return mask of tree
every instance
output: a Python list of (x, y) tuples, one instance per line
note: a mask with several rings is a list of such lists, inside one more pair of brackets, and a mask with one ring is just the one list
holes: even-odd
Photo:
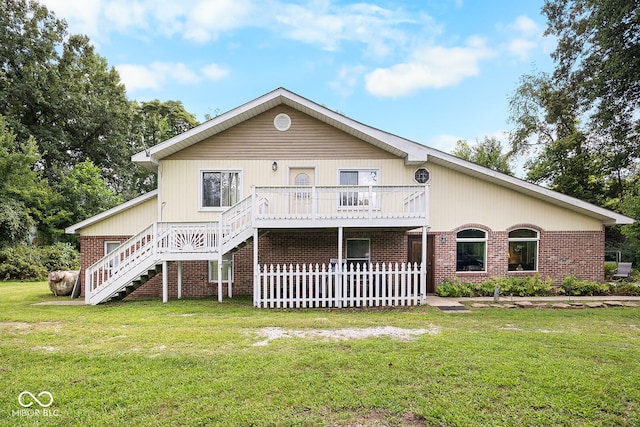
[(68, 35), (65, 22), (58, 19), (43, 6), (34, 1), (20, 0), (0, 0), (0, 114), (4, 115), (20, 141), (33, 135), (42, 155), (40, 165), (46, 178), (54, 183), (75, 164), (91, 158), (115, 186), (129, 168), (130, 152), (125, 140), (130, 121), (131, 109), (117, 72), (107, 64), (105, 59), (96, 54), (85, 36)]
[(0, 247), (24, 242), (36, 231), (36, 227), (44, 217), (51, 195), (49, 186), (33, 168), (40, 158), (35, 142), (32, 137), (24, 142), (19, 142), (12, 130), (7, 127), (5, 118), (0, 115), (0, 175), (3, 179), (0, 179)]
[(456, 146), (452, 152), (456, 156), (502, 173), (509, 175), (513, 175), (510, 162), (510, 153), (502, 154), (502, 144), (494, 137), (485, 137), (483, 142), (477, 142), (475, 146), (470, 146), (467, 141), (461, 140), (457, 141)]
[(593, 151), (601, 154), (602, 166), (610, 175), (610, 186), (621, 201), (625, 195), (625, 179), (635, 172), (640, 154), (640, 145), (637, 141), (640, 134), (640, 37), (640, 9), (638, 0), (621, 1), (617, 0), (546, 0), (542, 11), (548, 20), (548, 27), (545, 34), (557, 37), (558, 45), (552, 56), (557, 64), (552, 78), (554, 83), (563, 93), (570, 94), (573, 109), (584, 125), (584, 132)]
[[(133, 116), (128, 138), (130, 142), (130, 152), (135, 153), (140, 152), (191, 129), (199, 124), (195, 116), (186, 111), (181, 101), (164, 101), (155, 100), (147, 102), (132, 102)], [(145, 192), (151, 191), (157, 187), (157, 179), (156, 175), (140, 167), (131, 168), (131, 173), (127, 178), (129, 183), (120, 191), (127, 199)]]
[(512, 153), (535, 155), (525, 163), (527, 180), (546, 186), (556, 191), (600, 205), (606, 205), (609, 196), (612, 171), (608, 167), (605, 156), (597, 148), (588, 130), (581, 126), (576, 109), (576, 102), (571, 93), (555, 84), (550, 75), (545, 73), (523, 75), (519, 86), (510, 101), (510, 120), (516, 126), (510, 137)]

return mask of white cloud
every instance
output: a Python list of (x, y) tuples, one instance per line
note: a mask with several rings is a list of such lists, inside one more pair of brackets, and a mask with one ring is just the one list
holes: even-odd
[(149, 65), (123, 64), (116, 66), (123, 82), (129, 91), (133, 92), (146, 89), (159, 90), (170, 80), (176, 81), (181, 84), (193, 84), (201, 81), (203, 78), (188, 68), (185, 64), (180, 63), (155, 62)]
[(306, 43), (315, 44), (328, 51), (337, 51), (343, 42), (353, 42), (363, 44), (367, 47), (367, 54), (376, 57), (384, 57), (392, 53), (393, 49), (406, 43), (408, 39), (407, 33), (399, 27), (409, 25), (422, 32), (437, 31), (437, 27), (431, 18), (425, 14), (412, 14), (400, 8), (393, 10), (369, 4), (360, 3), (341, 6), (335, 5), (330, 1), (320, 1), (311, 1), (305, 5), (285, 4), (279, 4), (278, 11), (274, 17), (274, 23), (288, 38)]
[(510, 38), (505, 45), (505, 50), (510, 54), (522, 61), (526, 61), (531, 57), (531, 53), (540, 46), (544, 45), (543, 29), (537, 23), (527, 16), (521, 15), (516, 18), (515, 21), (505, 27), (503, 31), (509, 34)]
[(202, 67), (201, 71), (203, 75), (210, 79), (215, 81), (220, 80), (228, 76), (230, 72), (229, 70), (217, 64), (211, 64), (206, 66)]
[(484, 39), (477, 37), (472, 37), (467, 42), (466, 46), (459, 47), (425, 46), (416, 49), (407, 61), (387, 68), (379, 68), (365, 76), (367, 90), (374, 95), (385, 97), (397, 97), (406, 96), (426, 88), (441, 88), (455, 85), (464, 79), (479, 74), (479, 62), (495, 55), (493, 51), (487, 47)]
[(250, 25), (255, 8), (250, 0), (218, 0), (214, 1), (204, 0), (200, 0), (190, 8), (190, 13), (188, 13), (184, 29), (184, 38), (198, 42), (205, 42), (217, 38), (219, 33), (241, 27)]

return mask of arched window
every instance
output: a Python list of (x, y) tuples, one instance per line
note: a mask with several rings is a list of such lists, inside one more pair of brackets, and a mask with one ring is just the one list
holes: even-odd
[(486, 253), (487, 231), (471, 228), (462, 230), (457, 233), (457, 250), (456, 271), (485, 271), (486, 267)]
[(295, 185), (298, 186), (309, 186), (310, 184), (310, 180), (309, 176), (305, 173), (300, 173), (296, 175), (295, 180)]
[(538, 246), (539, 236), (538, 231), (525, 228), (511, 230), (509, 234), (508, 271), (537, 271)]
[[(310, 177), (305, 173), (300, 173), (295, 176), (294, 181), (295, 186), (310, 186)], [(310, 198), (310, 193), (308, 189), (301, 191), (297, 191), (295, 194), (298, 199), (306, 199)]]

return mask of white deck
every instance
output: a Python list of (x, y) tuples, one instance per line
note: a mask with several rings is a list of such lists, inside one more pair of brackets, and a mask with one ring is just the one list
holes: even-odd
[(255, 236), (257, 230), (264, 228), (274, 229), (278, 228), (287, 229), (369, 227), (424, 227), (428, 225), (428, 186), (364, 186), (254, 187), (252, 194), (222, 213), (219, 221), (199, 222), (162, 222), (154, 223), (85, 270), (85, 291), (87, 304), (95, 304), (105, 301), (124, 290), (157, 264), (170, 261), (207, 260), (220, 260), (222, 255), (232, 251), (245, 241)]

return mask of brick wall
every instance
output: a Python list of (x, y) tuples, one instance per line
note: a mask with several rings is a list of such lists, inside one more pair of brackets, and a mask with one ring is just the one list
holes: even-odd
[[(530, 274), (508, 271), (507, 255), (508, 251), (508, 231), (491, 231), (482, 225), (470, 224), (450, 232), (440, 233), (429, 233), (434, 235), (434, 280), (436, 284), (458, 276), (462, 281), (479, 282), (498, 276)], [(587, 280), (603, 281), (604, 245), (604, 232), (552, 232), (540, 230), (538, 270), (542, 277), (549, 276), (558, 282), (568, 274), (574, 273)], [(337, 258), (337, 231), (269, 232), (259, 237), (259, 264), (329, 263), (330, 259)], [(345, 230), (344, 237), (343, 257), (346, 257), (346, 241), (350, 238), (370, 238), (370, 255), (372, 263), (393, 262), (406, 262), (408, 249), (407, 234), (401, 231), (355, 231)], [(487, 272), (456, 272), (456, 232), (463, 228), (480, 228), (487, 231)], [(217, 297), (217, 282), (208, 282), (208, 265), (206, 261), (184, 261), (182, 265), (182, 293), (184, 297)], [(235, 295), (251, 295), (253, 291), (253, 242), (250, 240), (233, 254), (234, 270), (233, 291)], [(125, 241), (129, 236), (102, 236), (98, 237), (81, 237), (82, 270), (104, 256), (104, 241)], [(162, 275), (158, 274), (127, 298), (146, 297), (162, 297)], [(171, 262), (168, 269), (170, 299), (177, 297), (177, 263)], [(223, 297), (227, 295), (226, 281), (223, 286)]]
[[(434, 280), (437, 285), (445, 280), (457, 277), (461, 280), (475, 283), (479, 283), (492, 277), (529, 274), (535, 273), (508, 272), (508, 231), (492, 231), (483, 226), (472, 224), (457, 229), (451, 232), (435, 233), (434, 245), (435, 250)], [(540, 230), (538, 253), (538, 272), (543, 278), (548, 276), (558, 283), (568, 274), (575, 274), (584, 279), (600, 282), (604, 280), (604, 247), (605, 237), (603, 231), (565, 232)], [(479, 228), (487, 231), (487, 272), (456, 272), (456, 233), (463, 228)]]

